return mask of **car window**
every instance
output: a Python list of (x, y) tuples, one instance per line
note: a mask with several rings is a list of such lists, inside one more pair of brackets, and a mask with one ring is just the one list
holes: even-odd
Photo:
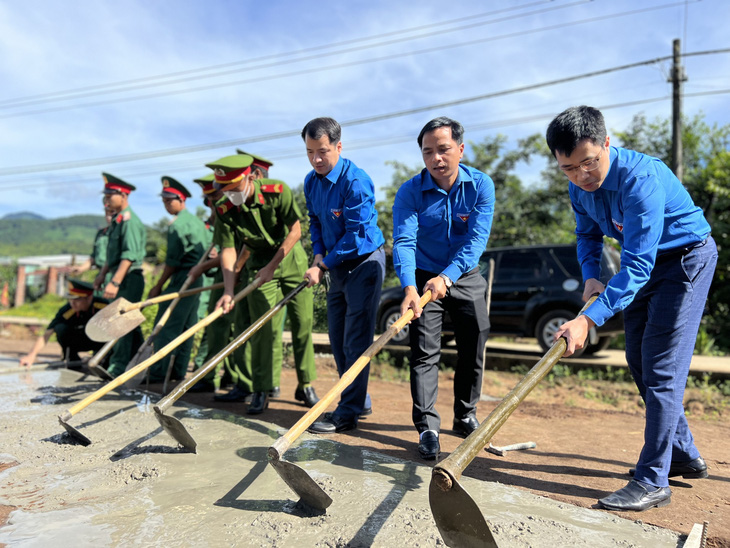
[(574, 277), (578, 279), (582, 279), (582, 272), (577, 257), (576, 247), (571, 246), (569, 247), (556, 247), (551, 249), (551, 251), (560, 264), (569, 276)]
[(496, 282), (508, 283), (527, 282), (543, 279), (546, 275), (546, 268), (542, 257), (538, 252), (529, 250), (521, 251), (505, 251), (501, 253), (495, 277)]

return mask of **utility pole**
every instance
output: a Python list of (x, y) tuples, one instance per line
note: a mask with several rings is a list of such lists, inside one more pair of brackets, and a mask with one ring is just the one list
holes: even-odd
[(681, 64), (680, 41), (678, 38), (673, 41), (673, 63), (669, 80), (672, 84), (672, 170), (679, 179), (682, 180), (683, 172), (682, 124), (682, 82), (687, 80), (684, 68)]

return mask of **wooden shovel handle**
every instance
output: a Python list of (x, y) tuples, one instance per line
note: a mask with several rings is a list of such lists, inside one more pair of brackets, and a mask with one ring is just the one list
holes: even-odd
[[(512, 413), (534, 388), (550, 371), (563, 355), (567, 347), (566, 338), (560, 337), (537, 363), (489, 415), (481, 425), (445, 459), (433, 468), (433, 478), (442, 490), (447, 491), (451, 488), (453, 478), (457, 482), (464, 470), (489, 442), (496, 433), (507, 420)], [(595, 301), (596, 297), (592, 296), (578, 314), (582, 313)]]
[[(343, 391), (352, 383), (377, 352), (413, 318), (413, 310), (409, 310), (395, 322), (361, 355), (322, 399), (313, 407), (287, 432), (283, 435), (269, 448), (268, 452), (270, 460), (279, 460), (283, 454), (290, 446)], [(419, 304), (423, 308), (431, 299), (431, 291), (426, 291), (421, 298)]]
[(201, 287), (188, 290), (182, 290), (177, 292), (161, 295), (157, 297), (131, 304), (123, 309), (121, 312), (125, 313), (129, 311), (143, 308), (155, 304), (185, 297), (223, 287), (223, 281), (209, 286), (201, 286)]
[[(120, 375), (95, 392), (91, 394), (68, 410), (59, 418), (65, 422), (92, 403), (96, 401), (112, 390), (123, 384), (127, 381), (170, 353), (180, 344), (192, 336), (198, 331), (214, 321), (223, 314), (222, 308), (219, 308), (202, 320), (187, 330), (169, 343), (146, 360), (141, 362), (131, 369)], [(234, 303), (243, 299), (261, 284), (260, 278), (256, 278), (253, 282), (240, 291), (234, 298)]]

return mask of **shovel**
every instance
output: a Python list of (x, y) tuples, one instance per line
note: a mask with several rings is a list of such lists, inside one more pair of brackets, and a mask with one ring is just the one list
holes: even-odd
[(181, 445), (192, 452), (196, 452), (197, 444), (177, 418), (163, 414), (167, 409), (193, 386), (237, 348), (243, 344), (278, 312), (295, 296), (308, 285), (308, 281), (303, 281), (272, 308), (259, 318), (202, 367), (191, 377), (185, 380), (172, 392), (153, 406), (156, 418), (165, 431)]
[[(447, 546), (497, 548), (498, 546), (488, 525), (477, 505), (467, 492), (458, 482), (464, 470), (489, 442), (517, 407), (540, 381), (547, 375), (564, 354), (567, 347), (566, 339), (560, 337), (539, 361), (497, 406), (477, 429), (462, 442), (456, 450), (433, 468), (432, 479), (429, 488), (429, 503), (437, 526)], [(586, 310), (596, 298), (591, 297), (579, 314)]]
[[(89, 445), (92, 441), (67, 422), (76, 414), (111, 391), (146, 369), (171, 352), (180, 344), (192, 336), (198, 331), (214, 321), (223, 314), (223, 309), (219, 308), (202, 320), (184, 332), (149, 358), (112, 380), (95, 392), (91, 394), (58, 417), (61, 426), (73, 437), (85, 445)], [(243, 299), (260, 285), (260, 279), (256, 278), (253, 282), (236, 294), (233, 300), (234, 303)]]
[[(206, 291), (223, 287), (223, 282), (213, 285), (161, 295), (157, 297), (134, 303), (120, 297), (94, 315), (87, 324), (85, 330), (87, 336), (91, 339), (98, 342), (105, 342), (122, 337), (143, 323), (145, 318), (139, 309), (155, 304), (171, 300), (194, 295)], [(167, 312), (173, 308), (172, 303)]]
[[(315, 420), (355, 379), (370, 361), (372, 357), (380, 351), (386, 343), (408, 323), (413, 319), (413, 311), (409, 310), (389, 327), (353, 364), (343, 375), (340, 379), (320, 401), (313, 407), (287, 432), (276, 441), (268, 450), (268, 456), (269, 462), (284, 481), (300, 498), (302, 502), (320, 511), (326, 510), (331, 504), (332, 500), (303, 469), (293, 463), (282, 460), (282, 456), (291, 445)], [(431, 299), (431, 291), (426, 291), (419, 302), (419, 307), (424, 307)]]

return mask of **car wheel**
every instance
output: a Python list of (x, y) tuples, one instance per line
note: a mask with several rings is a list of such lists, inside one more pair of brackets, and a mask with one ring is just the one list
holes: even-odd
[[(401, 317), (400, 310), (400, 306), (394, 306), (386, 310), (387, 311), (381, 316), (380, 328), (381, 332), (385, 332)], [(389, 344), (404, 345), (408, 343), (409, 335), (409, 326), (406, 325), (390, 339)]]
[(614, 337), (608, 336), (603, 337), (599, 337), (598, 342), (594, 345), (589, 345), (584, 351), (585, 354), (594, 354), (602, 351), (608, 348), (613, 338)]
[[(575, 318), (575, 314), (565, 310), (554, 310), (543, 315), (537, 322), (535, 330), (535, 337), (544, 352), (550, 349), (553, 343), (553, 337), (562, 324)], [(575, 351), (571, 357), (579, 357), (584, 353), (585, 348)]]

